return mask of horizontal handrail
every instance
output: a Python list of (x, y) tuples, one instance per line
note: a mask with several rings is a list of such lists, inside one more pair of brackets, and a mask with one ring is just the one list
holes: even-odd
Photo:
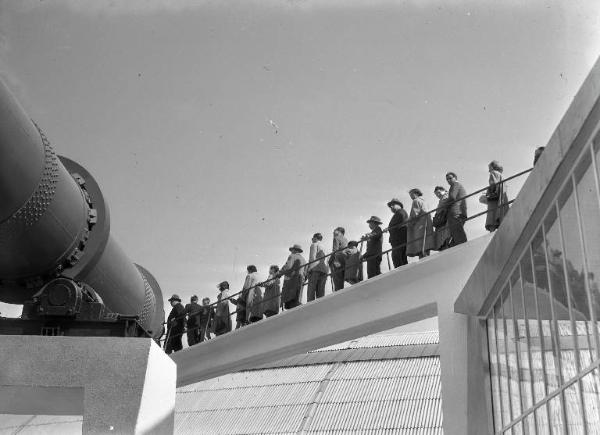
[[(235, 297), (259, 287), (265, 287), (269, 283), (279, 279), (286, 274), (305, 269), (311, 264), (317, 263), (321, 261), (345, 250), (348, 247), (344, 247), (331, 252), (322, 257), (306, 263), (301, 266), (292, 268), (274, 277), (261, 282), (247, 289), (244, 289), (221, 300), (201, 307), (209, 309), (209, 313), (213, 313), (218, 304), (227, 301), (237, 304)], [(406, 226), (423, 218), (439, 211), (448, 209), (451, 205), (465, 200), (489, 189), (489, 185), (455, 200), (445, 202), (442, 206), (408, 219), (400, 224), (388, 227), (382, 230), (382, 234), (388, 232), (390, 228)], [(514, 199), (496, 207), (480, 212), (456, 223), (456, 225), (462, 225), (466, 222), (489, 213), (499, 208), (507, 207), (513, 203)], [(424, 238), (434, 236), (435, 231), (430, 235), (424, 235), (381, 252), (381, 256), (386, 255), (394, 251), (405, 247)], [(500, 181), (495, 184), (503, 184), (527, 173), (534, 168), (529, 168)], [(181, 333), (158, 341), (165, 341), (173, 337), (181, 336), (190, 331), (203, 328), (201, 325), (191, 329), (186, 329)], [(280, 294), (266, 300), (263, 298), (260, 303), (261, 304), (281, 297), (281, 291)], [(368, 239), (365, 235), (360, 240), (360, 252), (362, 253), (363, 243)], [(363, 268), (363, 263), (367, 261), (361, 254), (360, 259), (359, 267)], [(186, 314), (176, 318), (177, 321), (186, 318)], [(303, 287), (307, 285), (306, 277), (301, 286)], [(231, 316), (238, 313), (237, 309), (229, 314)], [(331, 278), (333, 274), (331, 271), (325, 276)], [(342, 271), (343, 273), (349, 268), (346, 266)], [(206, 329), (210, 321), (210, 317), (205, 327)]]
[[(420, 219), (426, 215), (430, 215), (435, 212), (436, 213), (449, 207), (453, 204), (460, 202), (485, 191), (489, 188), (489, 186), (475, 191), (465, 196), (457, 198), (456, 200), (448, 201), (441, 207), (436, 208), (413, 218), (410, 218), (400, 224), (388, 227), (382, 230), (382, 234), (388, 232), (390, 228), (400, 227), (405, 226)], [(325, 255), (325, 256), (306, 263), (302, 266), (289, 269), (286, 273), (280, 273), (277, 278), (292, 272), (298, 271), (304, 268), (308, 268), (309, 265), (320, 262), (324, 259), (342, 251), (347, 248), (340, 248)], [(231, 299), (245, 292), (257, 287), (262, 287), (270, 280), (266, 280), (253, 286), (235, 293), (220, 301), (221, 302)], [(496, 184), (503, 184), (511, 180), (530, 172), (533, 168), (529, 168), (505, 179)], [(215, 302), (209, 305), (211, 306), (215, 306), (220, 302)], [(360, 239), (362, 241), (366, 240), (364, 237)]]

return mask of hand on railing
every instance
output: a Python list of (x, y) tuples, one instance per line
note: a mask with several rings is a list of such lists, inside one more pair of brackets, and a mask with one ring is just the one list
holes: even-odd
[[(236, 305), (238, 301), (235, 297), (247, 291), (260, 287), (264, 287), (268, 284), (283, 277), (288, 274), (305, 269), (311, 264), (316, 263), (340, 253), (343, 253), (347, 248), (343, 247), (329, 253), (322, 257), (296, 267), (291, 268), (251, 287), (240, 291), (207, 306), (214, 309), (220, 304), (230, 301)], [(448, 201), (443, 206), (431, 210), (419, 216), (408, 219), (400, 224), (383, 229), (382, 233), (389, 232), (390, 229), (398, 227), (407, 226), (426, 216), (448, 208), (453, 204), (464, 200), (486, 191), (489, 186), (487, 186), (469, 194), (452, 201)], [(454, 225), (464, 225), (466, 222), (491, 212), (498, 208), (507, 207), (515, 201), (511, 200), (506, 203), (492, 209), (489, 209), (468, 217), (464, 216), (459, 217)], [(389, 253), (403, 248), (415, 242), (419, 241), (421, 237), (419, 237), (385, 251), (380, 254), (386, 254), (389, 268), (391, 271), (391, 266), (389, 258)], [(504, 184), (531, 171), (532, 167), (500, 181), (498, 184)], [(363, 243), (369, 238), (370, 233), (363, 235), (360, 239), (360, 253), (362, 254)], [(262, 304), (281, 297), (281, 291), (279, 295), (267, 299), (263, 298), (260, 304)], [(332, 260), (337, 270), (342, 265), (336, 260)], [(307, 285), (308, 276), (306, 275), (301, 287)], [(360, 268), (366, 260), (360, 255)], [(425, 237), (434, 237), (435, 231), (430, 235), (425, 234)], [(332, 278), (333, 272), (330, 271), (326, 276)], [(237, 308), (236, 311), (230, 312), (230, 316), (238, 313)], [(343, 270), (344, 274), (349, 269), (347, 265)], [(283, 310), (283, 300), (279, 308)], [(447, 224), (445, 228), (450, 228), (452, 225)], [(177, 335), (183, 335), (187, 330), (182, 333)]]

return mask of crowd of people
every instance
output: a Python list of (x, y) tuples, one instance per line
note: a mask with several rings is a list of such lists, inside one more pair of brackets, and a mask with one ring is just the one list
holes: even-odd
[[(202, 305), (198, 304), (198, 296), (193, 296), (190, 303), (184, 307), (179, 296), (174, 294), (169, 300), (172, 308), (166, 323), (167, 327), (165, 350), (168, 354), (182, 349), (182, 335), (187, 334), (189, 347), (211, 338), (211, 334), (218, 336), (231, 331), (233, 327), (231, 315), (235, 314), (236, 329), (301, 305), (305, 284), (307, 288), (307, 302), (324, 297), (327, 278), (331, 278), (333, 292), (341, 290), (347, 283), (353, 285), (363, 280), (363, 263), (366, 263), (367, 279), (381, 274), (381, 264), (383, 257), (383, 233), (389, 233), (390, 253), (394, 269), (408, 264), (408, 257), (422, 258), (428, 256), (432, 250), (441, 251), (468, 241), (464, 226), (467, 219), (467, 195), (455, 172), (448, 172), (445, 177), (450, 189), (437, 185), (432, 193), (439, 199), (436, 209), (428, 212), (421, 189), (413, 188), (408, 192), (412, 201), (409, 213), (398, 198), (391, 199), (387, 204), (392, 214), (387, 229), (382, 229), (383, 221), (377, 216), (371, 216), (366, 222), (370, 231), (358, 240), (347, 240), (344, 227), (337, 227), (333, 232), (332, 251), (327, 255), (322, 245), (323, 235), (316, 232), (312, 237), (307, 262), (302, 246), (296, 243), (288, 249), (290, 253), (284, 265), (280, 268), (276, 265), (270, 266), (268, 279), (261, 282), (255, 265), (247, 265), (247, 274), (241, 292), (230, 296), (229, 282), (224, 281), (216, 285), (219, 292), (216, 303), (211, 305), (209, 298), (204, 298)], [(489, 174), (488, 187), (479, 198), (480, 202), (487, 205), (485, 228), (492, 233), (499, 227), (510, 206), (502, 176), (503, 169), (498, 161), (492, 161), (488, 166)], [(230, 309), (230, 303), (236, 308), (233, 314)], [(542, 152), (538, 148), (535, 161)], [(363, 244), (367, 245), (365, 251), (361, 253)]]

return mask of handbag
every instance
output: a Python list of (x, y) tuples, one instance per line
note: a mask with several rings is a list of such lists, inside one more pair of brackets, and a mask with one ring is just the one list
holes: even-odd
[(435, 228), (440, 228), (446, 225), (447, 221), (448, 208), (447, 206), (442, 209), (438, 210), (433, 218), (432, 223)]
[(495, 184), (490, 185), (490, 186), (487, 190), (485, 195), (488, 201), (498, 201), (500, 197), (501, 188), (501, 184), (502, 180), (500, 177), (500, 182)]

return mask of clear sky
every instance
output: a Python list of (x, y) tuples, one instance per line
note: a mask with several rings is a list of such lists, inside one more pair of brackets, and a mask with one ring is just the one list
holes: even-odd
[[(389, 220), (386, 202), (396, 195), (409, 206), (408, 188), (420, 187), (430, 208), (437, 203), (432, 192), (448, 170), (456, 171), (468, 192), (487, 184), (487, 163), (494, 158), (503, 163), (506, 176), (531, 166), (534, 148), (544, 146), (600, 52), (600, 1), (319, 0), (143, 1), (81, 0), (0, 1), (0, 73), (59, 152), (83, 164), (99, 182), (110, 205), (112, 231), (132, 260), (146, 266), (157, 278), (166, 297), (177, 291), (186, 301), (193, 294), (215, 298), (217, 282), (227, 280), (239, 290), (248, 264), (256, 264), (264, 278), (269, 264), (283, 264), (293, 242), (308, 247), (312, 233), (323, 232), (325, 247), (330, 248), (332, 228), (344, 225), (351, 240), (368, 231), (364, 221), (373, 214)], [(471, 238), (483, 233), (482, 222), (468, 228)], [(468, 204), (473, 212), (481, 207), (474, 200)]]

